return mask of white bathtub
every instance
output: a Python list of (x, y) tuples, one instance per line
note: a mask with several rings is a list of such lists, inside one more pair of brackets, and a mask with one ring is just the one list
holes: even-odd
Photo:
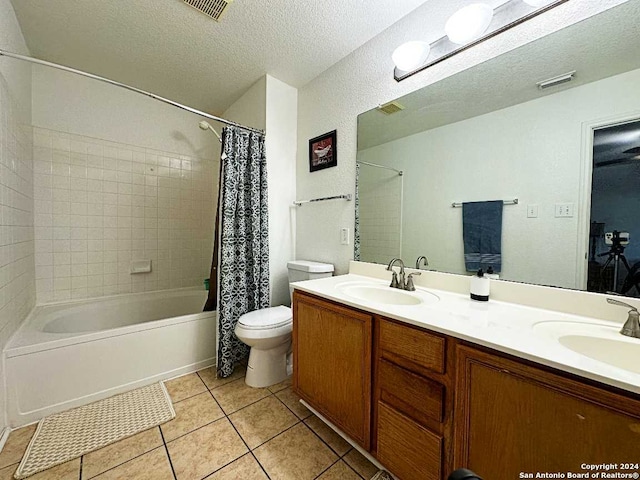
[(36, 306), (4, 350), (7, 384), (7, 404), (10, 427), (16, 427), (33, 422), (47, 415), (96, 401), (124, 391), (214, 365), (216, 358), (216, 312), (201, 312), (206, 299), (206, 291), (199, 289), (180, 289)]

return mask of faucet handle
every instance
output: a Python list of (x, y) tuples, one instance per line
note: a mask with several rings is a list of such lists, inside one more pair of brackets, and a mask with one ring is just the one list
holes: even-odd
[(630, 309), (630, 311), (638, 313), (638, 309), (635, 307), (631, 305), (621, 301), (611, 298), (607, 298), (607, 302), (610, 304), (618, 306), (626, 307)]
[(404, 288), (405, 290), (410, 291), (416, 291), (412, 276), (416, 275), (418, 276), (422, 274), (419, 272), (413, 272), (415, 273), (410, 273), (407, 278), (406, 284)]
[(398, 280), (398, 276), (396, 272), (392, 270), (391, 270), (393, 273), (392, 280), (390, 286), (392, 288), (400, 288), (400, 285)]

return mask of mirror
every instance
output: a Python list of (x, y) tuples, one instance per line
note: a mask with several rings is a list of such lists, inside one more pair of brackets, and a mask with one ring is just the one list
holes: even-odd
[[(640, 38), (637, 34), (636, 19), (640, 17), (640, 0), (633, 0), (396, 100), (396, 113), (386, 114), (379, 107), (358, 116), (357, 230), (356, 260), (385, 264), (399, 256), (412, 268), (420, 255), (428, 257), (428, 269), (468, 275), (478, 267), (494, 266), (502, 279), (560, 287), (640, 296), (640, 91)], [(575, 71), (572, 81), (540, 89), (536, 83)], [(501, 209), (491, 205), (463, 202), (505, 201)]]

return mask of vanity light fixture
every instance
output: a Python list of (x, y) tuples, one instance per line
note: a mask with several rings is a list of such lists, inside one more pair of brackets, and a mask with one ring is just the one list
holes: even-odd
[(396, 67), (394, 73), (395, 80), (399, 82), (419, 72), (451, 57), (545, 12), (570, 0), (505, 0), (494, 9), (489, 4), (476, 1), (469, 0), (469, 4), (452, 15), (446, 23), (445, 28), (446, 35), (439, 38), (429, 43), (417, 41), (404, 43), (394, 50), (392, 57)]
[(421, 41), (409, 41), (396, 48), (392, 55), (392, 60), (398, 69), (404, 71), (411, 71), (423, 64), (426, 60), (430, 52), (430, 47), (428, 43)]
[(450, 41), (459, 45), (464, 45), (479, 38), (485, 33), (491, 22), (494, 13), (493, 9), (490, 5), (483, 3), (475, 3), (460, 9), (449, 18), (445, 25), (445, 32)]
[(564, 74), (553, 77), (549, 79), (538, 82), (536, 84), (541, 91), (545, 89), (563, 84), (571, 81), (575, 78), (576, 70)]

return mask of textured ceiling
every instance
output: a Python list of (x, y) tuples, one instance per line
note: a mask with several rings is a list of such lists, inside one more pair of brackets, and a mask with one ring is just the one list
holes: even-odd
[[(358, 116), (358, 150), (365, 149), (434, 128), (477, 116), (608, 77), (613, 75), (640, 68), (640, 36), (637, 26), (637, 20), (640, 16), (640, 0), (630, 0), (625, 3), (465, 71), (398, 99), (407, 109), (388, 117), (375, 109)], [(565, 85), (540, 91), (535, 83), (573, 70), (577, 70), (575, 80)]]
[(234, 0), (219, 24), (179, 0), (11, 0), (32, 55), (126, 83), (215, 114), (221, 113), (263, 75), (267, 73), (295, 87), (303, 85), (426, 1), (422, 0), (324, 0), (320, 1), (278, 0)]

